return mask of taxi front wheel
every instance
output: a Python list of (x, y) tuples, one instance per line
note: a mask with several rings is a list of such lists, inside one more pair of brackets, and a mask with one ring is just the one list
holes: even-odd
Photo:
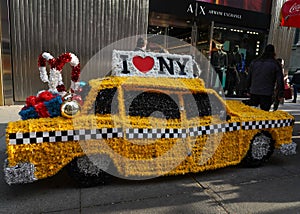
[(274, 142), (271, 136), (268, 132), (260, 132), (255, 135), (251, 141), (250, 147), (246, 155), (242, 161), (242, 164), (249, 167), (256, 167), (260, 166), (269, 160), (270, 156), (273, 154), (274, 150)]
[(91, 157), (87, 156), (81, 156), (83, 157), (78, 157), (72, 160), (67, 166), (68, 174), (78, 183), (80, 187), (90, 187), (105, 184), (108, 179), (109, 174), (100, 168), (102, 167), (97, 166), (93, 160), (91, 160)]

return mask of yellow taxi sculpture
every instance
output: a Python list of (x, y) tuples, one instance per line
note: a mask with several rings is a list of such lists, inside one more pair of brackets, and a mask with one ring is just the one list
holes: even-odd
[[(292, 142), (293, 116), (283, 111), (267, 112), (246, 105), (239, 101), (223, 100), (214, 90), (205, 88), (205, 82), (193, 74), (193, 61), (191, 56), (184, 55), (113, 50), (112, 76), (91, 80), (88, 86), (89, 90), (86, 96), (80, 113), (73, 117), (63, 117), (43, 118), (22, 120), (8, 123), (6, 134), (7, 152), (7, 160), (4, 169), (6, 182), (10, 184), (31, 182), (52, 176), (59, 172), (62, 168), (67, 167), (73, 176), (83, 185), (93, 185), (103, 182), (106, 172), (110, 173), (114, 170), (112, 174), (126, 178), (147, 178), (165, 175), (174, 175), (211, 170), (241, 163), (257, 166), (268, 160), (275, 148), (287, 155), (295, 153), (296, 144)], [(93, 161), (95, 157), (102, 157), (102, 161)]]

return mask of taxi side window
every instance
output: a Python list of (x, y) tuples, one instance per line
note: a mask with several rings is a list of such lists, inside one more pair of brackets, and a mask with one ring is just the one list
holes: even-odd
[(117, 112), (112, 111), (113, 109), (117, 110), (118, 108), (116, 107), (112, 108), (112, 105), (117, 105), (117, 102), (112, 102), (116, 94), (117, 90), (117, 88), (110, 88), (106, 89), (100, 90), (96, 98), (94, 105), (94, 110), (95, 114), (114, 114)]
[(186, 115), (188, 119), (196, 117), (210, 116), (213, 115), (219, 115), (224, 116), (220, 114), (225, 114), (226, 112), (224, 104), (213, 94), (209, 95), (206, 93), (194, 93), (193, 96), (194, 100), (189, 100), (188, 95), (184, 95), (184, 99), (186, 112)]
[(174, 95), (169, 95), (161, 92), (153, 91), (125, 91), (124, 96), (125, 103), (126, 115), (133, 116), (148, 117), (150, 116), (159, 118), (174, 119), (180, 119), (180, 112), (178, 104), (178, 96), (173, 94)]
[(227, 113), (226, 107), (224, 103), (222, 102), (221, 102), (220, 98), (219, 98), (215, 95), (213, 94), (209, 96), (211, 105), (212, 107), (212, 115), (216, 115), (222, 120), (229, 120), (230, 118), (230, 117)]
[(197, 94), (193, 94), (193, 100), (191, 100), (190, 95), (184, 95), (184, 99), (186, 114), (186, 116), (188, 119), (196, 117), (210, 116), (211, 114), (211, 107), (207, 93), (195, 93)]

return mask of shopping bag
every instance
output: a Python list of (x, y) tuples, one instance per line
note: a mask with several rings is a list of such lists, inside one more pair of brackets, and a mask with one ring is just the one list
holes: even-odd
[(287, 84), (285, 84), (284, 91), (284, 98), (287, 99), (292, 99), (292, 91), (291, 87)]

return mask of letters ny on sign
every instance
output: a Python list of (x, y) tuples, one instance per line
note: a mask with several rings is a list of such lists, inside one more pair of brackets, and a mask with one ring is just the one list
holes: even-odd
[(146, 52), (138, 51), (127, 51), (113, 50), (112, 63), (112, 75), (119, 76), (135, 76), (168, 77), (172, 77), (193, 78), (193, 61), (192, 56), (188, 55), (171, 54), (163, 53)]

